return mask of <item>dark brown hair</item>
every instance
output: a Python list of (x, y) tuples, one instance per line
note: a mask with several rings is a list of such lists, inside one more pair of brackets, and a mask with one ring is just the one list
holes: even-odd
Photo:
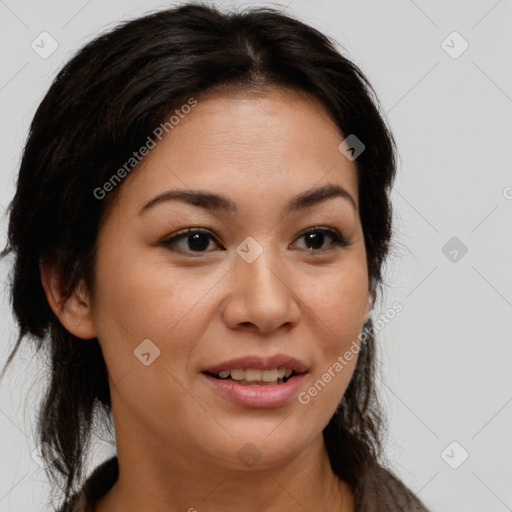
[[(113, 175), (175, 109), (190, 99), (222, 86), (259, 91), (269, 87), (291, 87), (308, 93), (322, 102), (343, 135), (355, 134), (366, 146), (355, 162), (358, 171), (360, 211), (371, 291), (383, 286), (381, 269), (388, 252), (391, 237), (392, 213), (389, 195), (395, 173), (395, 142), (381, 115), (377, 96), (362, 71), (338, 50), (335, 43), (315, 29), (275, 9), (259, 8), (223, 13), (214, 7), (197, 4), (186, 4), (122, 23), (83, 46), (58, 74), (34, 115), (23, 153), (15, 195), (9, 207), (8, 243), (1, 255), (15, 254), (11, 285), (11, 303), (19, 328), (19, 336), (4, 368), (4, 373), (24, 337), (29, 337), (51, 360), (50, 382), (38, 414), (38, 442), (50, 444), (58, 457), (48, 469), (52, 482), (64, 481), (65, 500), (80, 481), (93, 419), (97, 413), (111, 420), (111, 401), (106, 367), (97, 338), (86, 342), (67, 332), (49, 306), (41, 281), (40, 262), (56, 264), (70, 295), (82, 278), (92, 291), (98, 232), (111, 204), (122, 186), (122, 182), (101, 201), (93, 193)], [(369, 466), (376, 464), (381, 455), (384, 420), (375, 389), (376, 354), (371, 317), (363, 328), (364, 338), (353, 377), (337, 410), (323, 432), (333, 470), (341, 478), (355, 486)]]

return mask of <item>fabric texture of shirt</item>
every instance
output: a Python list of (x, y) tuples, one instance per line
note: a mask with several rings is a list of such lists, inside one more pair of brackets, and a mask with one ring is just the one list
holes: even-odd
[[(354, 489), (355, 497), (355, 512), (430, 512), (419, 498), (389, 470), (379, 465), (366, 472), (365, 478), (360, 481)], [(111, 489), (118, 477), (118, 459), (115, 455), (98, 466), (88, 478), (78, 493), (72, 496), (69, 501), (56, 512), (93, 512), (95, 503)]]

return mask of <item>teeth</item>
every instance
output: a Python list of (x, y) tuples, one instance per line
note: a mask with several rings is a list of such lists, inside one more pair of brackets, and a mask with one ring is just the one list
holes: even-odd
[(267, 370), (251, 369), (243, 369), (223, 370), (218, 372), (218, 376), (224, 379), (229, 377), (236, 381), (246, 380), (248, 382), (262, 381), (265, 382), (275, 382), (279, 379), (288, 378), (292, 375), (292, 370), (283, 367)]
[(278, 369), (273, 369), (271, 370), (263, 370), (261, 373), (261, 380), (265, 382), (270, 382), (277, 381), (278, 377)]
[(245, 378), (245, 374), (244, 370), (240, 369), (230, 370), (231, 378), (234, 380), (242, 380)]
[(257, 381), (261, 381), (262, 379), (262, 371), (257, 369), (246, 369), (245, 372), (245, 380), (249, 382)]

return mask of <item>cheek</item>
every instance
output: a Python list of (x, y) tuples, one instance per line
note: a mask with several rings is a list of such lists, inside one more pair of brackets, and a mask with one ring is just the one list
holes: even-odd
[(109, 369), (125, 374), (128, 368), (140, 363), (134, 357), (134, 351), (143, 341), (148, 339), (160, 350), (161, 362), (165, 362), (165, 366), (184, 373), (187, 369), (186, 363), (196, 345), (195, 340), (201, 339), (207, 323), (211, 291), (222, 277), (223, 272), (204, 271), (166, 267), (164, 263), (125, 257), (117, 259), (105, 257), (97, 266), (97, 288), (95, 314), (95, 320), (98, 338), (107, 342), (102, 344)]
[[(196, 351), (200, 349), (196, 341), (203, 338), (210, 317), (207, 312), (210, 302), (208, 294), (220, 277), (206, 273), (200, 279), (196, 273), (176, 270), (169, 267), (168, 271), (162, 271), (162, 264), (150, 264), (119, 259), (115, 262), (106, 260), (97, 269), (98, 280), (95, 324), (98, 336), (110, 376), (115, 387), (114, 395), (123, 397), (122, 402), (128, 404), (133, 411), (138, 411), (149, 418), (156, 407), (160, 407), (165, 398), (165, 410), (154, 420), (163, 424), (171, 424), (174, 417), (201, 413), (193, 399), (183, 392), (183, 385), (187, 386), (188, 373)], [(119, 398), (114, 398), (119, 405)]]
[(299, 402), (315, 410), (315, 414), (326, 425), (339, 404), (354, 372), (361, 342), (359, 338), (366, 318), (366, 309), (368, 305), (368, 281), (365, 267), (361, 265), (351, 265), (350, 271), (338, 272), (327, 275), (322, 279), (317, 280), (315, 285), (310, 287), (307, 302), (309, 306), (311, 322), (314, 322), (315, 344), (314, 351), (317, 364), (308, 378), (305, 391), (299, 398)]
[(321, 339), (325, 341), (325, 346), (340, 349), (346, 344), (348, 338), (357, 337), (365, 321), (369, 298), (368, 291), (368, 279), (366, 271), (366, 263), (358, 260), (344, 262), (338, 268), (309, 277), (309, 282), (304, 281), (302, 295), (310, 310), (317, 329), (322, 333)]

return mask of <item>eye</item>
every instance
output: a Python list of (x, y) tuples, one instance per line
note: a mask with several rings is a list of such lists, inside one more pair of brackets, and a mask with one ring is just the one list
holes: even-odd
[[(314, 227), (305, 232), (301, 233), (297, 239), (305, 239), (306, 249), (309, 252), (318, 251), (320, 247), (324, 244), (327, 234), (327, 238), (331, 238), (332, 241), (330, 245), (335, 244), (341, 247), (345, 247), (349, 245), (348, 241), (336, 230), (328, 228)], [(327, 249), (324, 249), (319, 252), (323, 252)]]
[(216, 240), (216, 238), (207, 230), (196, 228), (188, 228), (174, 236), (161, 242), (165, 246), (177, 246), (177, 242), (185, 241), (184, 247), (178, 247), (179, 252), (209, 252), (204, 250), (204, 249), (208, 248), (210, 240)]
[[(189, 228), (182, 231), (170, 238), (163, 240), (161, 244), (173, 250), (177, 247), (178, 252), (191, 253), (200, 253), (211, 252), (206, 250), (212, 240), (217, 243), (217, 238), (208, 230), (197, 228)], [(297, 240), (304, 238), (306, 247), (305, 250), (309, 252), (323, 252), (329, 249), (329, 245), (326, 249), (320, 249), (324, 244), (326, 240), (326, 236), (331, 239), (331, 247), (333, 243), (339, 246), (344, 247), (349, 245), (346, 239), (336, 230), (328, 228), (314, 227), (300, 234)], [(182, 246), (178, 246), (178, 242), (182, 242)]]

